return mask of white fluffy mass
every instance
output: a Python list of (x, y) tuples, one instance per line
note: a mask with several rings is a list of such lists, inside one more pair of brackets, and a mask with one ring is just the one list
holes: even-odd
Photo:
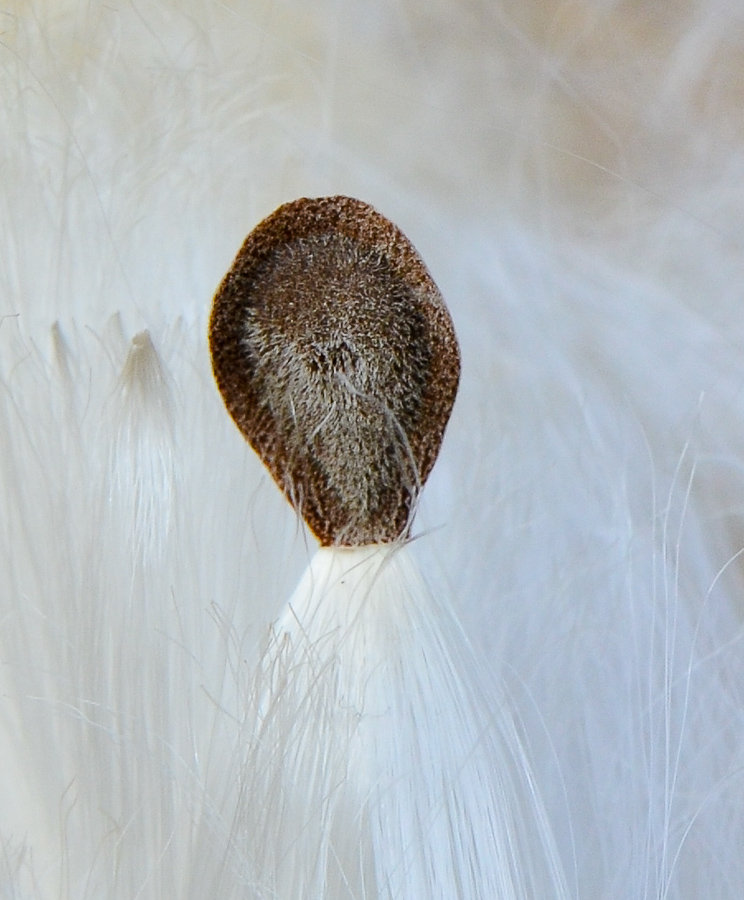
[[(5, 900), (476, 900), (733, 900), (744, 896), (744, 254), (744, 10), (731, 0), (557, 0), (273, 0), (8, 0), (0, 5), (0, 899)], [(226, 414), (211, 375), (205, 329), (211, 298), (247, 231), (283, 201), (338, 193), (360, 197), (399, 225), (424, 257), (452, 312), (463, 352), (460, 394), (409, 545), (396, 550), (320, 551)]]

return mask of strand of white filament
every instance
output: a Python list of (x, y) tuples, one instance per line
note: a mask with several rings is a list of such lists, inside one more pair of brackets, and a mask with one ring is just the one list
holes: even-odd
[(318, 550), (276, 625), (257, 672), (255, 726), (245, 770), (257, 776), (246, 788), (246, 824), (252, 837), (258, 896), (372, 900), (510, 900), (565, 896), (557, 858), (510, 712), (504, 703), (486, 705), (467, 642), (452, 615), (424, 584), (407, 545)]

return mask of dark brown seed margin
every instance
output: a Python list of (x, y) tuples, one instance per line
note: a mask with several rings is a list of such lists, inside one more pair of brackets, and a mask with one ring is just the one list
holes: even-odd
[(454, 328), (443, 298), (415, 248), (397, 227), (364, 202), (344, 196), (296, 200), (279, 207), (249, 234), (214, 298), (209, 327), (209, 340), (215, 377), (229, 414), (323, 545), (355, 546), (395, 541), (407, 535), (419, 493), (437, 457), (459, 384), (460, 356)]

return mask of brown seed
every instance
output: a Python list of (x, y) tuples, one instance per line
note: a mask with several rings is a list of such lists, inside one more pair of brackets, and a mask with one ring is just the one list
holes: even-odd
[(210, 322), (209, 338), (215, 377), (229, 413), (289, 499), (323, 545), (353, 546), (393, 541), (407, 534), (417, 497), (436, 459), (459, 383), (460, 357), (454, 329), (443, 299), (416, 250), (399, 229), (370, 206), (353, 198), (300, 199), (282, 206), (250, 232), (215, 296)]

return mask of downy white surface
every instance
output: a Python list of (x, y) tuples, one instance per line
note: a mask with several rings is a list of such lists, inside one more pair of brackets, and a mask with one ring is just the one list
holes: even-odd
[[(727, 900), (744, 895), (742, 566), (744, 446), (742, 272), (744, 22), (738, 4), (717, 0), (674, 4), (520, 0), (356, 3), (183, 0), (6, 0), (0, 14), (0, 898), (329, 899), (562, 896), (585, 900)], [(211, 378), (205, 335), (210, 298), (246, 233), (283, 200), (332, 193), (359, 195), (397, 223), (420, 250), (451, 309), (464, 354), (461, 394), (417, 518), (417, 539), (398, 552), (362, 551), (359, 560), (317, 549), (225, 414)]]

